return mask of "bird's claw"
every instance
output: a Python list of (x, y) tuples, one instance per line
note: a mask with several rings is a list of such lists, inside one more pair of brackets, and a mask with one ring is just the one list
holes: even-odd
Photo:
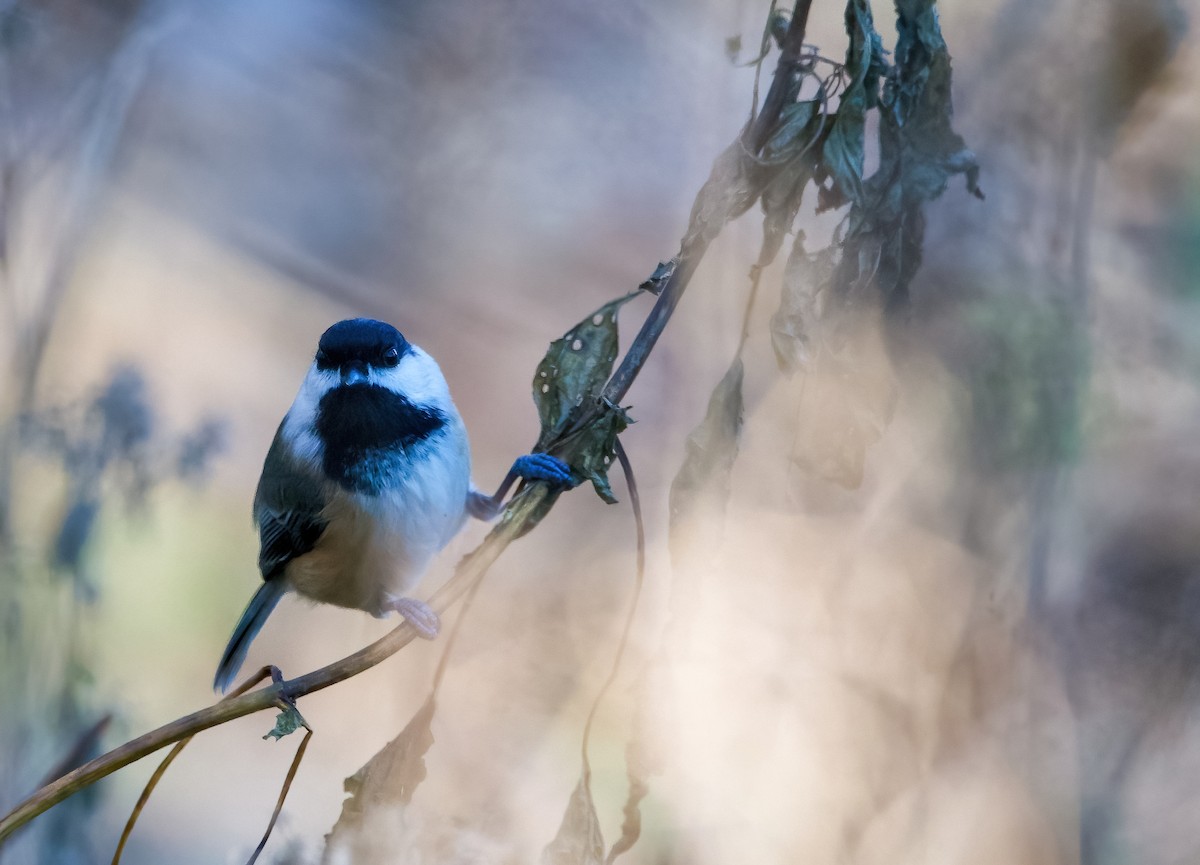
[(546, 453), (535, 453), (521, 456), (514, 461), (512, 472), (526, 481), (541, 481), (556, 486), (571, 486), (573, 481), (570, 468), (563, 460)]
[(390, 600), (388, 604), (389, 608), (398, 612), (407, 623), (412, 626), (419, 636), (428, 640), (434, 640), (440, 632), (440, 620), (436, 612), (425, 602), (413, 598), (401, 597)]
[(530, 482), (544, 482), (556, 488), (571, 488), (574, 484), (570, 468), (564, 461), (545, 453), (526, 454), (517, 458), (507, 476), (493, 496), (487, 496), (473, 489), (469, 492), (466, 503), (467, 513), (480, 520), (488, 521), (495, 518), (502, 510), (505, 497), (512, 485), (518, 479)]

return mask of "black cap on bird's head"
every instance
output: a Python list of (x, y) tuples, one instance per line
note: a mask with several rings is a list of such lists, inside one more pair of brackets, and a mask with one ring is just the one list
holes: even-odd
[(411, 345), (395, 327), (382, 321), (364, 318), (342, 320), (328, 328), (321, 336), (315, 358), (318, 370), (340, 370), (345, 381), (349, 371), (361, 372), (365, 378), (367, 367), (386, 368), (396, 366), (402, 357), (411, 350)]

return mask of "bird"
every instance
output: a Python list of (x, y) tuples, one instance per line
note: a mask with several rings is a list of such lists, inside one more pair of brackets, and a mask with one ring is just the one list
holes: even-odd
[(321, 336), (310, 367), (267, 452), (253, 502), (253, 515), (260, 541), (258, 565), (263, 580), (236, 625), (214, 675), (214, 690), (226, 692), (244, 661), (251, 643), (283, 596), (290, 591), (314, 601), (360, 610), (381, 618), (397, 611), (423, 638), (434, 639), (440, 629), (437, 615), (427, 604), (410, 596), (434, 557), (462, 527), (469, 515), (486, 521), (498, 515), (507, 492), (518, 479), (566, 487), (572, 485), (570, 466), (545, 452), (519, 456), (494, 495), (483, 494), (472, 483), (468, 435), (439, 366), (431, 355), (409, 341), (393, 325), (367, 317), (333, 323)]

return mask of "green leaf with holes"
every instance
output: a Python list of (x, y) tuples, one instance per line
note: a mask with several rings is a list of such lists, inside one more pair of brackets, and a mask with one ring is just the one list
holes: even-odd
[(601, 392), (611, 375), (618, 350), (618, 310), (640, 292), (634, 292), (609, 302), (578, 323), (559, 339), (553, 342), (536, 370), (533, 382), (533, 395), (541, 423), (541, 431), (535, 450), (551, 452), (568, 463), (577, 482), (591, 480), (601, 498), (610, 503), (614, 501), (606, 473), (614, 458), (616, 437), (631, 422), (623, 408), (600, 402)]
[(625, 410), (619, 407), (605, 405), (599, 417), (590, 423), (567, 443), (563, 458), (585, 479), (591, 481), (598, 495), (608, 504), (617, 503), (606, 474), (616, 458), (615, 453), (617, 436), (632, 422)]
[(265, 735), (262, 739), (273, 738), (278, 740), (302, 727), (308, 728), (307, 724), (295, 706), (289, 702), (280, 712), (276, 719), (274, 728)]

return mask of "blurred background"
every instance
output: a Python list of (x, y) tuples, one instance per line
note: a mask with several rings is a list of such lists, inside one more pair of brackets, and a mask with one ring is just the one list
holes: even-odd
[[(669, 555), (667, 487), (736, 347), (761, 225), (751, 213), (717, 240), (629, 399), (637, 424), (623, 436), (640, 480), (650, 542), (648, 577), (628, 656), (592, 734), (592, 780), (600, 827), (610, 844), (620, 833), (628, 741), (654, 766), (633, 862), (1185, 862), (1200, 855), (1200, 688), (1200, 134), (1200, 65), (1194, 0), (945, 0), (940, 19), (955, 62), (956, 125), (982, 164), (983, 203), (953, 186), (927, 209), (928, 233), (910, 315), (875, 332), (850, 379), (778, 372), (768, 332), (783, 264), (765, 273), (746, 348), (745, 427), (728, 506), (698, 510)], [(250, 505), (262, 457), (328, 323), (357, 314), (388, 319), (439, 360), (472, 435), (475, 479), (487, 489), (538, 436), (529, 380), (549, 341), (675, 253), (696, 191), (747, 117), (766, 2), (661, 0), (348, 3), (335, 0), (11, 0), (0, 4), (0, 352), (0, 811), (67, 767), (212, 701), (211, 675), (231, 628), (258, 581)], [(634, 530), (629, 510), (579, 489), (499, 561), (470, 612), (442, 687), (424, 784), (382, 828), (389, 862), (530, 862), (554, 836), (579, 773), (580, 729), (613, 656), (633, 584)], [(124, 862), (243, 862), (262, 834), (297, 740), (261, 741), (273, 722), (265, 713), (202, 734), (174, 765), (145, 810)], [(317, 863), (345, 796), (341, 782), (397, 734), (423, 701), (442, 647), (423, 643), (299, 705), (316, 732), (263, 862)], [(0, 852), (3, 864), (106, 862), (155, 758), (125, 769), (35, 821)], [(356, 650), (389, 624), (287, 598), (254, 646), (246, 668), (269, 662), (296, 676)], [(841, 58), (843, 4), (814, 1), (807, 40)], [(424, 585), (431, 590), (486, 531), (473, 525), (446, 551)], [(626, 344), (650, 302), (639, 298), (621, 312)], [(833, 221), (802, 214), (798, 229), (827, 238)], [(891, 4), (873, 3), (879, 31), (892, 45)]]

